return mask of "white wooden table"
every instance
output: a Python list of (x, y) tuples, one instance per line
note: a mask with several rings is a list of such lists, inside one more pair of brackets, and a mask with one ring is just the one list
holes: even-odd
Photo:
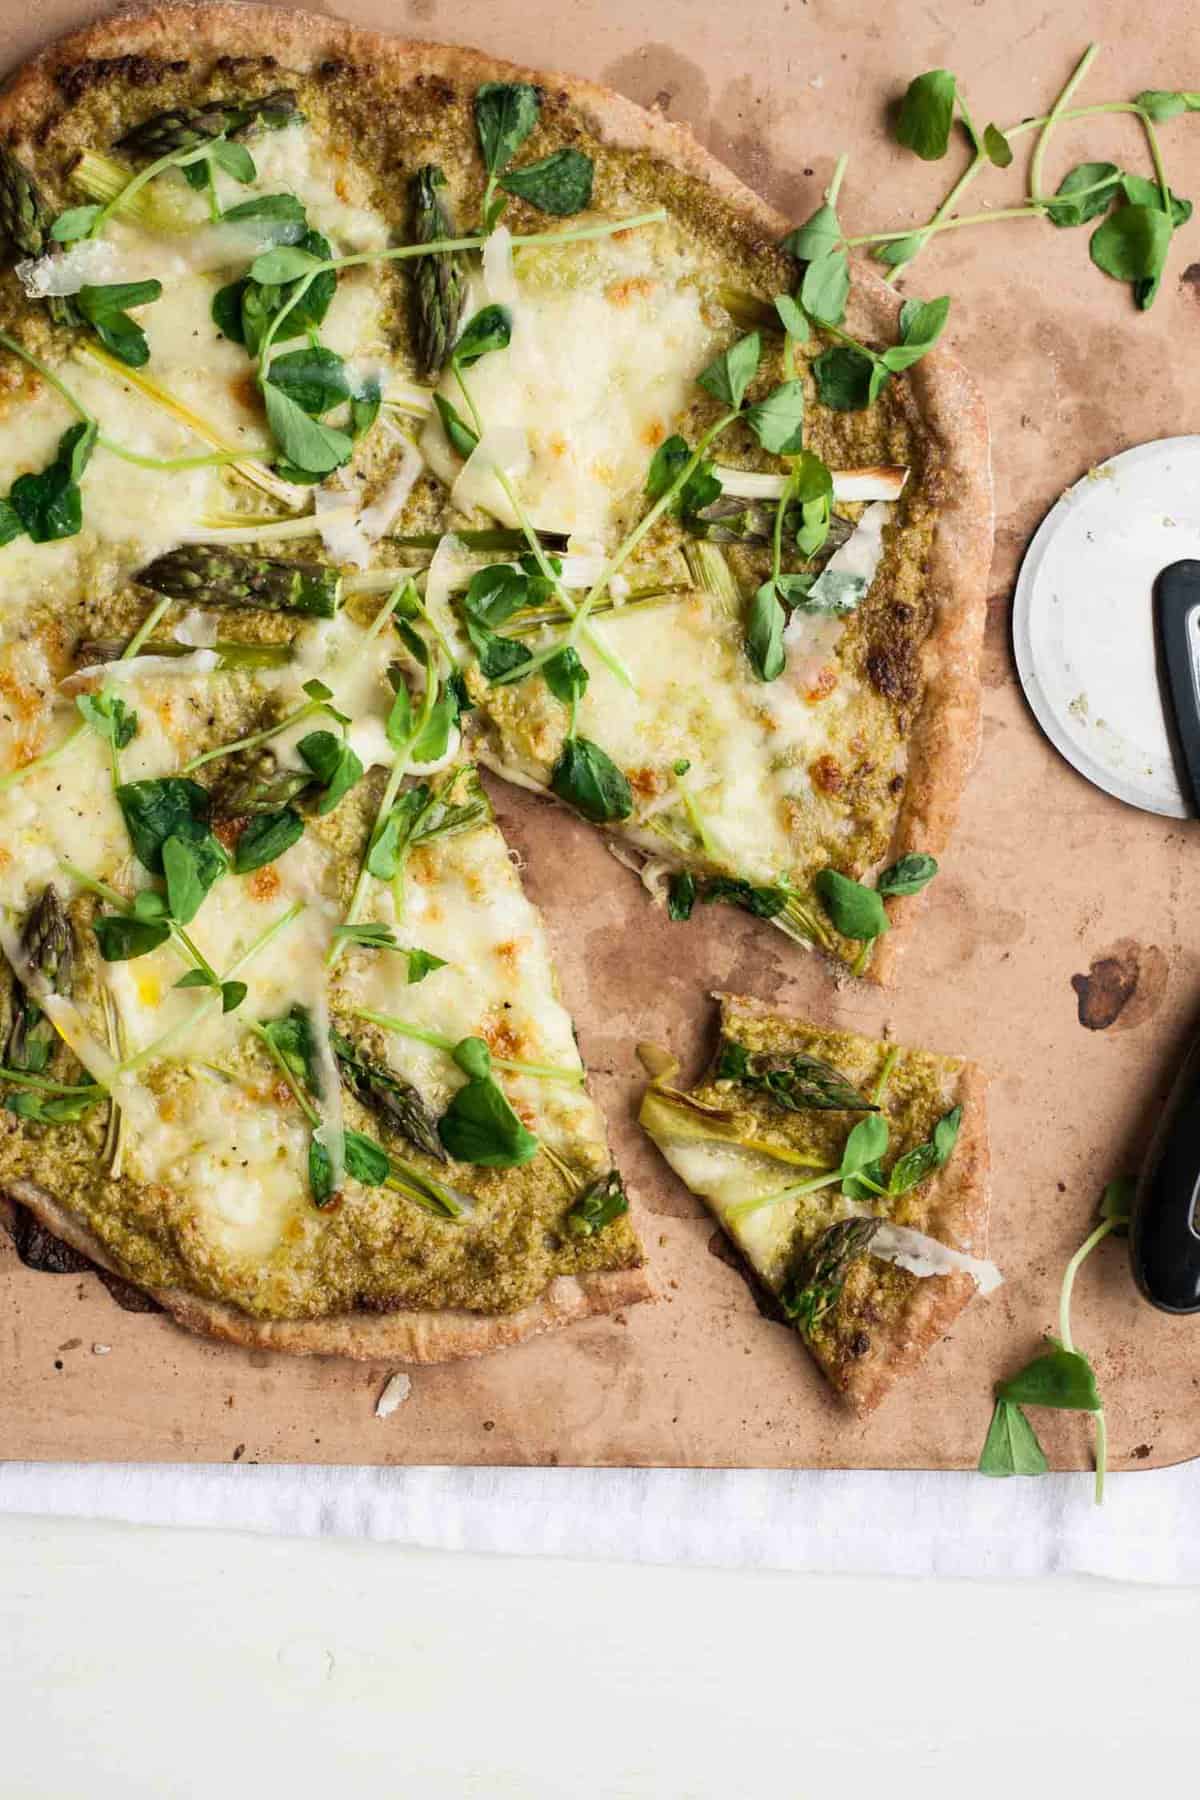
[(1153, 1795), (1184, 1777), (1195, 1779), (1194, 1661), (1200, 1590), (1129, 1587), (1083, 1579), (1017, 1584), (882, 1580), (712, 1572), (414, 1552), (390, 1547), (17, 1519), (0, 1520), (0, 1795), (6, 1800), (180, 1800), (348, 1796), (368, 1780), (408, 1800), (716, 1800), (744, 1796), (919, 1796), (921, 1800), (1039, 1800), (1052, 1794)]

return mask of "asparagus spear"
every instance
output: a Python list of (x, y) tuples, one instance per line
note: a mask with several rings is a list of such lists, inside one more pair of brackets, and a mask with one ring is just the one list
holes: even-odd
[(374, 1113), (385, 1124), (400, 1132), (420, 1151), (439, 1161), (447, 1161), (447, 1154), (438, 1134), (436, 1123), (427, 1110), (417, 1089), (394, 1071), (363, 1056), (351, 1040), (334, 1030), (329, 1037), (342, 1080), (363, 1106)]
[[(7, 263), (24, 258), (38, 258), (53, 248), (50, 229), (54, 214), (32, 175), (6, 147), (0, 144), (0, 259)], [(46, 304), (55, 324), (79, 324), (79, 315), (70, 300), (61, 296), (47, 296)]]
[(0, 243), (7, 261), (41, 256), (50, 245), (49, 230), (54, 215), (31, 174), (7, 148), (0, 143)]
[[(422, 372), (431, 377), (440, 374), (456, 338), (466, 298), (467, 282), (464, 260), (458, 253), (421, 257), (414, 262), (412, 292), (414, 339)], [(442, 193), (447, 184), (439, 166), (429, 163), (418, 170), (410, 179), (413, 242), (424, 243), (456, 237), (453, 217)]]
[(804, 1331), (809, 1331), (837, 1304), (853, 1262), (868, 1252), (871, 1242), (882, 1221), (878, 1218), (858, 1216), (843, 1220), (831, 1226), (819, 1236), (796, 1274), (780, 1296), (785, 1313)]
[(337, 571), (317, 564), (287, 562), (245, 555), (214, 545), (185, 545), (158, 558), (140, 571), (135, 580), (141, 585), (175, 599), (186, 600), (200, 606), (242, 608), (299, 613), (324, 618), (335, 617), (343, 584)]
[(228, 99), (210, 101), (199, 107), (180, 106), (152, 115), (119, 138), (115, 147), (152, 159), (191, 149), (220, 136), (237, 136), (254, 123), (272, 130), (301, 119), (295, 91), (284, 89), (250, 100)]
[[(224, 671), (270, 669), (285, 667), (292, 660), (292, 643), (255, 644), (219, 640), (211, 646), (218, 658), (217, 669)], [(80, 668), (119, 660), (125, 653), (130, 639), (82, 639), (77, 646), (75, 660)], [(139, 645), (139, 654), (146, 656), (182, 657), (194, 654), (194, 647), (172, 640), (150, 639)]]
[(218, 820), (235, 820), (271, 813), (292, 805), (310, 789), (320, 787), (309, 769), (279, 769), (269, 752), (253, 770), (241, 772), (217, 785), (210, 792), (213, 817)]
[[(69, 993), (74, 961), (72, 930), (53, 884), (48, 884), (27, 916), (21, 935), (21, 950), (30, 967), (41, 974), (56, 994)], [(58, 1036), (38, 1005), (19, 982), (14, 982), (12, 1018), (4, 1055), (5, 1067), (37, 1074), (48, 1067)]]
[(628, 1211), (628, 1203), (620, 1173), (614, 1168), (588, 1184), (577, 1197), (564, 1216), (563, 1227), (565, 1234), (577, 1240), (585, 1239), (596, 1234), (615, 1219)]

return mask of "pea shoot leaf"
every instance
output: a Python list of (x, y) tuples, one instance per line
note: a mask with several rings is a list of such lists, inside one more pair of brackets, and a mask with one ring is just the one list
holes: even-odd
[(997, 1397), (1019, 1405), (1034, 1405), (1067, 1410), (1101, 1411), (1102, 1404), (1091, 1365), (1083, 1355), (1054, 1344), (1052, 1348), (1036, 1357), (1017, 1374), (996, 1387)]
[(478, 437), (449, 400), (439, 392), (435, 392), (433, 398), (443, 429), (448, 441), (457, 454), (465, 460), (472, 454), (479, 442)]
[(956, 81), (954, 75), (942, 68), (919, 75), (910, 83), (901, 105), (896, 126), (896, 139), (923, 160), (936, 162), (946, 154), (953, 122), (956, 99)]
[(94, 922), (94, 929), (101, 956), (106, 962), (120, 962), (134, 960), (159, 948), (170, 936), (170, 926), (164, 921), (142, 919), (126, 914), (100, 915)]
[(1160, 274), (1165, 261), (1172, 233), (1171, 219), (1156, 206), (1125, 204), (1110, 215), (1094, 232), (1090, 241), (1090, 255), (1096, 266), (1115, 279), (1132, 283), (1151, 279)]
[(1153, 122), (1162, 123), (1187, 111), (1200, 110), (1200, 94), (1180, 91), (1154, 90), (1144, 90), (1136, 96), (1134, 104), (1141, 108)]
[(877, 879), (876, 887), (879, 894), (886, 896), (912, 895), (922, 890), (938, 873), (938, 864), (935, 858), (925, 853), (908, 853), (884, 869)]
[(843, 320), (850, 287), (850, 275), (848, 257), (843, 250), (835, 250), (810, 262), (805, 272), (800, 291), (800, 299), (804, 312), (812, 318), (825, 323), (838, 324)]
[(531, 653), (526, 646), (515, 640), (501, 636), (479, 621), (467, 615), (467, 631), (482, 673), (489, 682), (510, 676), (531, 659)]
[(149, 359), (149, 346), (144, 331), (129, 315), (127, 308), (145, 306), (161, 297), (163, 287), (156, 279), (135, 282), (101, 285), (84, 285), (73, 297), (73, 304), (83, 319), (90, 324), (103, 345), (122, 362), (131, 367), (142, 367)]
[(697, 378), (698, 384), (719, 401), (733, 410), (740, 410), (747, 389), (757, 370), (761, 354), (761, 340), (758, 332), (751, 332), (735, 342), (702, 371)]
[(503, 626), (514, 614), (528, 603), (529, 580), (524, 571), (509, 563), (496, 563), (479, 570), (470, 578), (463, 604), (468, 617), (493, 630)]
[(591, 740), (581, 736), (572, 736), (565, 740), (551, 776), (551, 791), (593, 823), (602, 825), (629, 817), (633, 809), (632, 794), (626, 777), (602, 749)]
[(1112, 162), (1087, 162), (1073, 167), (1062, 179), (1055, 194), (1046, 204), (1047, 217), (1059, 228), (1075, 227), (1088, 222), (1106, 211), (1120, 188), (1122, 177), (1120, 169)]
[[(1124, 173), (1121, 178), (1121, 187), (1127, 202), (1163, 209), (1160, 184), (1146, 177)], [(1191, 201), (1179, 196), (1169, 189), (1170, 203), (1170, 216), (1173, 229), (1177, 229), (1190, 220), (1193, 210)]]
[(270, 368), (270, 383), (281, 391), (308, 415), (315, 418), (349, 399), (351, 390), (344, 362), (340, 355), (320, 345), (313, 345), (273, 358)]
[[(646, 498), (656, 502), (677, 481), (691, 458), (692, 453), (683, 437), (676, 433), (663, 441), (652, 458), (645, 487)], [(713, 472), (713, 463), (703, 458), (684, 483), (671, 503), (670, 510), (682, 514), (685, 518), (693, 516), (720, 497), (722, 487)]]
[(837, 930), (845, 937), (861, 941), (871, 940), (889, 931), (889, 919), (877, 892), (831, 868), (827, 868), (817, 873), (813, 886), (823, 907)]
[(794, 298), (787, 294), (778, 294), (774, 300), (775, 310), (786, 333), (801, 342), (806, 342), (809, 334), (807, 321), (802, 310)]
[(101, 204), (90, 204), (68, 209), (58, 215), (52, 224), (50, 234), (55, 242), (64, 244), (76, 241), (88, 235), (102, 210)]
[(115, 792), (136, 856), (151, 873), (164, 874), (163, 848), (168, 838), (187, 839), (193, 842), (209, 837), (210, 796), (207, 789), (186, 777), (164, 777), (121, 784)]
[(745, 641), (747, 656), (759, 681), (772, 682), (781, 675), (786, 665), (783, 636), (787, 616), (779, 595), (775, 579), (769, 578), (756, 591), (747, 616)]
[(192, 921), (214, 883), (228, 868), (228, 857), (218, 841), (210, 832), (200, 837), (171, 835), (164, 840), (161, 850), (170, 913), (177, 923), (185, 925)]
[(538, 1138), (527, 1130), (496, 1083), (489, 1077), (470, 1079), (454, 1096), (438, 1123), (438, 1133), (448, 1153), (457, 1160), (484, 1167), (509, 1168), (526, 1164), (539, 1152)]
[(1047, 1460), (1032, 1426), (1020, 1408), (1009, 1400), (997, 1399), (993, 1414), (978, 1465), (978, 1472), (990, 1477), (1037, 1476), (1048, 1471)]
[(324, 788), (315, 809), (320, 817), (332, 812), (364, 773), (362, 762), (345, 738), (323, 728), (308, 734), (296, 745), (298, 754)]
[(553, 695), (565, 705), (569, 706), (581, 698), (588, 685), (589, 673), (581, 658), (572, 646), (566, 645), (542, 667), (542, 673)]
[(266, 229), (274, 243), (281, 246), (298, 244), (308, 230), (305, 207), (293, 193), (274, 193), (254, 197), (224, 210), (221, 221), (229, 224), (252, 223)]
[(259, 814), (251, 819), (239, 837), (233, 859), (234, 872), (240, 875), (250, 873), (275, 861), (303, 836), (304, 820), (292, 807), (285, 807), (278, 811)]
[[(79, 484), (97, 440), (98, 428), (92, 420), (71, 426), (61, 437), (54, 460), (41, 472), (22, 475), (14, 482), (9, 493), (6, 513), (0, 522), (5, 543), (24, 531), (37, 544), (76, 536), (82, 524), (82, 498)], [(18, 531), (12, 531), (10, 513), (18, 520)]]
[(255, 180), (257, 172), (253, 158), (244, 145), (229, 139), (220, 139), (211, 146), (211, 160), (233, 179), (244, 185)]
[(261, 286), (277, 286), (315, 274), (325, 259), (299, 244), (277, 246), (263, 252), (252, 261), (249, 273), (250, 279)]
[(76, 697), (76, 708), (91, 728), (102, 739), (118, 750), (127, 747), (137, 733), (138, 723), (137, 713), (129, 709), (123, 699), (109, 690), (93, 694), (81, 694)]
[(353, 440), (345, 433), (314, 420), (270, 378), (262, 384), (268, 422), (274, 438), (284, 458), (299, 469), (314, 475), (324, 475), (343, 465), (349, 460), (353, 450)]
[(821, 402), (834, 411), (858, 411), (866, 407), (872, 398), (871, 387), (874, 364), (866, 352), (847, 346), (837, 345), (823, 351), (815, 360), (812, 366)]
[[(780, 247), (799, 262), (813, 262), (829, 255), (838, 248), (842, 240), (842, 232), (835, 206), (826, 201), (805, 223), (785, 236)], [(783, 321), (786, 329), (791, 330), (786, 317)], [(795, 332), (796, 336), (803, 337), (804, 332)]]
[(462, 368), (470, 368), (486, 354), (506, 348), (511, 341), (512, 315), (508, 308), (497, 304), (489, 304), (476, 313), (466, 324), (451, 353), (451, 362)]
[(1002, 169), (1010, 166), (1013, 160), (1012, 147), (1004, 133), (993, 123), (989, 123), (985, 129), (983, 140), (983, 149), (989, 160), (995, 166)]
[(774, 455), (792, 455), (799, 452), (803, 444), (804, 398), (803, 383), (798, 380), (789, 380), (774, 389), (762, 400), (752, 405), (746, 412), (746, 422), (754, 433), (763, 449)]
[(545, 213), (557, 216), (569, 216), (587, 208), (592, 198), (594, 168), (591, 158), (572, 148), (563, 148), (538, 161), (510, 170), (500, 178), (500, 186), (508, 193), (522, 199)]
[(535, 128), (539, 118), (541, 96), (538, 88), (526, 83), (488, 82), (476, 89), (474, 101), (475, 120), (485, 167), (490, 175), (496, 176), (502, 172)]
[(900, 315), (901, 343), (887, 347), (882, 353), (880, 360), (889, 371), (898, 372), (907, 369), (923, 358), (935, 345), (945, 326), (950, 308), (950, 300), (947, 295), (929, 302), (921, 302), (914, 299), (905, 302)]

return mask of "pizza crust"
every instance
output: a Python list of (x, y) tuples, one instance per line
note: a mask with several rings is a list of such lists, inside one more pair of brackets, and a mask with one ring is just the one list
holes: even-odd
[[(245, 5), (165, 5), (116, 15), (60, 40), (19, 69), (0, 94), (0, 130), (15, 149), (36, 155), (37, 134), (63, 106), (57, 76), (83, 62), (139, 56), (164, 59), (274, 55), (282, 66), (303, 73), (330, 59), (386, 64), (397, 81), (432, 75), (471, 85), (494, 79), (525, 79), (556, 89), (583, 112), (598, 138), (623, 148), (648, 151), (708, 184), (741, 220), (748, 244), (771, 250), (790, 225), (696, 142), (689, 129), (591, 82), (516, 66), (469, 48), (405, 41), (311, 14)], [(981, 394), (963, 367), (944, 352), (933, 352), (909, 376), (924, 426), (938, 446), (947, 496), (940, 508), (928, 573), (935, 600), (934, 623), (922, 649), (925, 700), (909, 742), (908, 779), (889, 853), (893, 858), (915, 848), (937, 854), (946, 844), (978, 745), (978, 661), (986, 612), (986, 580), (991, 551), (992, 495), (986, 414)], [(231, 1342), (297, 1353), (433, 1362), (481, 1354), (586, 1316), (613, 1311), (653, 1294), (644, 1268), (556, 1279), (538, 1300), (515, 1314), (486, 1316), (459, 1311), (345, 1315), (324, 1320), (266, 1322), (177, 1290), (150, 1291), (179, 1324)], [(945, 1329), (970, 1296), (966, 1277), (938, 1280), (938, 1294), (917, 1293), (906, 1320), (905, 1337), (855, 1370), (845, 1392), (858, 1411), (870, 1410), (890, 1384)], [(45, 1191), (18, 1182), (12, 1192), (48, 1228), (105, 1268), (113, 1268), (97, 1239)], [(856, 267), (850, 327), (874, 336), (892, 330), (901, 301), (871, 271)], [(887, 902), (894, 930), (878, 944), (868, 976), (876, 982), (889, 978), (898, 946), (922, 900), (917, 896)], [(986, 1219), (986, 1195), (976, 1185), (987, 1165), (981, 1108), (972, 1109), (976, 1134), (954, 1217), (981, 1206), (980, 1227)]]
[[(612, 1313), (657, 1295), (648, 1270), (644, 1267), (555, 1278), (539, 1298), (514, 1313), (486, 1315), (455, 1309), (440, 1312), (409, 1310), (386, 1313), (357, 1312), (320, 1319), (271, 1321), (256, 1319), (227, 1304), (199, 1297), (177, 1288), (149, 1288), (145, 1290), (182, 1328), (247, 1348), (273, 1350), (298, 1355), (335, 1355), (357, 1360), (440, 1363), (483, 1355), (589, 1317)], [(100, 1239), (49, 1193), (34, 1184), (20, 1181), (9, 1184), (7, 1197), (30, 1210), (41, 1225), (99, 1267), (127, 1279)]]

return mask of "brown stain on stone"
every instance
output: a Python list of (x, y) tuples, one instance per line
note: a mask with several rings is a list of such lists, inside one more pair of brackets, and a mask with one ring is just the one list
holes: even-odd
[(712, 108), (708, 80), (700, 67), (666, 43), (647, 43), (638, 51), (617, 59), (604, 68), (600, 80), (646, 107), (654, 108), (689, 126), (700, 140), (706, 137)]
[(1131, 938), (1123, 938), (1093, 958), (1087, 974), (1072, 974), (1071, 985), (1077, 996), (1079, 1024), (1091, 1031), (1133, 1029), (1147, 1021), (1159, 1007), (1167, 986), (1168, 968), (1166, 956), (1158, 946), (1143, 946)]
[(1180, 277), (1180, 292), (1189, 293), (1196, 303), (1200, 305), (1200, 261), (1191, 264), (1185, 269)]

